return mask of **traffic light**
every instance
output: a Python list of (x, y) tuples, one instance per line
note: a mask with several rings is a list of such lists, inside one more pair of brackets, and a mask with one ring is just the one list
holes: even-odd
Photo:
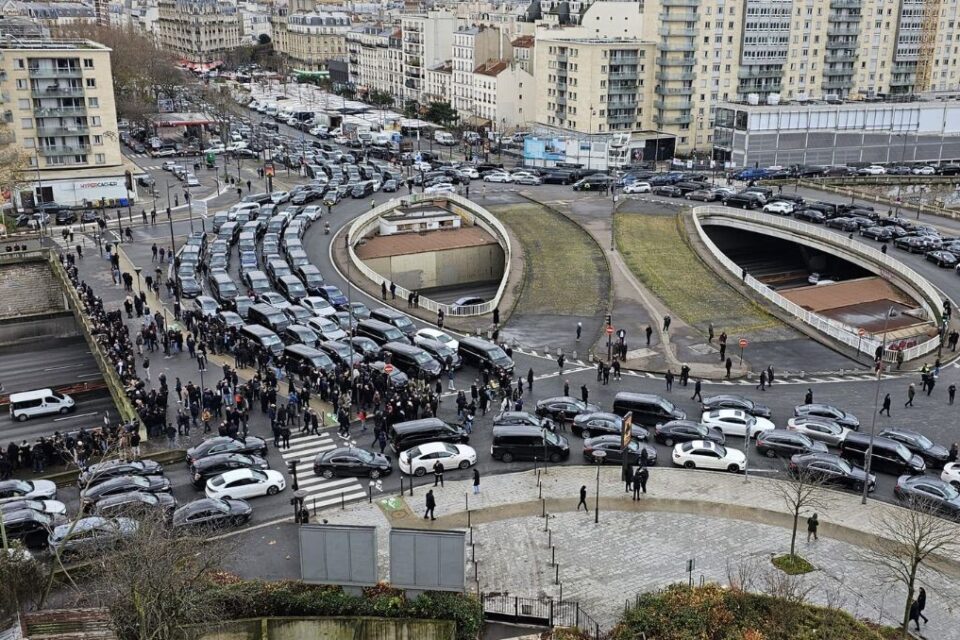
[(288, 471), (291, 476), (296, 476), (297, 468), (297, 460), (288, 461)]
[(130, 170), (125, 170), (125, 186), (127, 191), (133, 191), (134, 189), (133, 182), (133, 178), (132, 174)]
[(606, 314), (605, 317), (605, 322), (606, 326), (612, 326), (612, 314)]

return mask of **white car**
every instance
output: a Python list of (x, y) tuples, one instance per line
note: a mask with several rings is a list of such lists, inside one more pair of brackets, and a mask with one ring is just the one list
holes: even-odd
[(722, 431), (725, 436), (737, 436), (744, 437), (746, 433), (750, 433), (750, 437), (755, 438), (760, 432), (773, 430), (775, 426), (769, 419), (753, 416), (739, 409), (717, 409), (703, 412), (701, 418), (701, 422), (709, 427), (715, 427)]
[(172, 171), (177, 165), (178, 164), (174, 161), (164, 161), (161, 166), (164, 171)]
[(201, 184), (194, 174), (188, 173), (185, 178), (185, 182), (188, 187), (200, 187)]
[(336, 309), (326, 299), (319, 296), (309, 296), (300, 300), (300, 305), (311, 311), (315, 315), (319, 317), (326, 317), (334, 315), (336, 313)]
[(738, 450), (729, 448), (711, 441), (696, 440), (688, 442), (675, 444), (672, 454), (673, 464), (690, 469), (698, 468), (718, 470), (724, 470), (736, 473), (744, 470), (746, 463), (746, 457), (744, 453)]
[(330, 341), (336, 341), (347, 337), (347, 334), (338, 324), (326, 317), (317, 316), (307, 320), (307, 325), (318, 333), (323, 340)]
[(266, 495), (274, 495), (285, 489), (285, 480), (282, 474), (274, 470), (268, 469), (264, 470), (248, 468), (230, 470), (207, 481), (205, 493), (208, 498), (217, 499), (246, 499)]
[(280, 294), (272, 291), (264, 292), (258, 296), (259, 300), (282, 310), (291, 306), (290, 302)]
[(720, 194), (722, 198), (726, 198), (726, 197), (734, 195), (737, 193), (736, 189), (729, 187), (716, 187), (715, 191)]
[(451, 183), (438, 183), (424, 189), (424, 193), (428, 195), (447, 194), (451, 194), (456, 193), (456, 187)]
[(320, 218), (322, 214), (322, 211), (320, 207), (315, 205), (308, 205), (301, 211), (301, 215), (306, 215), (313, 223)]
[(62, 502), (55, 500), (17, 499), (5, 502), (0, 502), (0, 518), (2, 514), (25, 509), (53, 515), (66, 515), (66, 505)]
[(791, 215), (794, 211), (794, 205), (783, 201), (776, 201), (764, 205), (762, 209), (764, 212), (777, 214), (780, 215)]
[(792, 431), (805, 434), (811, 439), (820, 441), (832, 446), (839, 446), (851, 431), (849, 428), (843, 427), (831, 419), (809, 416), (796, 416), (788, 419), (786, 429)]
[(876, 165), (871, 165), (863, 168), (858, 171), (858, 175), (883, 175), (887, 173), (884, 167)]
[(511, 175), (512, 181), (517, 184), (537, 186), (542, 183), (541, 177), (525, 172), (518, 172)]
[(412, 166), (413, 171), (428, 172), (433, 168), (429, 163), (421, 161), (417, 161)]
[(651, 186), (649, 183), (636, 181), (628, 184), (623, 187), (623, 193), (627, 194), (650, 193), (651, 191)]
[(288, 201), (290, 197), (289, 193), (285, 191), (276, 191), (271, 194), (271, 200), (273, 203), (278, 205)]
[(960, 488), (960, 462), (947, 462), (944, 466), (940, 477), (942, 481), (947, 482), (957, 488)]
[(57, 491), (57, 487), (54, 482), (47, 480), (25, 480), (12, 479), (4, 481), (0, 481), (0, 502), (6, 502), (23, 499), (50, 500), (56, 499)]
[(490, 172), (482, 178), (484, 182), (505, 183), (509, 183), (513, 181), (513, 177), (509, 173), (503, 172)]
[(460, 166), (459, 170), (462, 174), (471, 179), (479, 179), (480, 175), (476, 168), (469, 166), (461, 167)]
[(414, 342), (417, 344), (424, 340), (432, 340), (440, 343), (454, 351), (458, 351), (459, 342), (446, 333), (437, 329), (429, 328), (422, 328), (415, 333)]
[(912, 173), (915, 175), (935, 175), (936, 171), (934, 167), (930, 166), (925, 166), (921, 167), (913, 168)]
[(442, 442), (430, 442), (410, 449), (401, 453), (399, 457), (399, 469), (404, 473), (420, 477), (428, 473), (432, 473), (434, 465), (439, 461), (445, 470), (460, 469), (466, 469), (475, 464), (477, 460), (477, 453), (471, 446)]
[(226, 150), (224, 146), (217, 146), (213, 147), (210, 147), (202, 151), (202, 155), (206, 155), (210, 154), (215, 155), (223, 154)]

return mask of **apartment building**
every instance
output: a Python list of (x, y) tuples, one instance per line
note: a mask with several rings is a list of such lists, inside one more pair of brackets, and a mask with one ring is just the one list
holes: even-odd
[(431, 66), (426, 69), (424, 73), (424, 89), (421, 95), (420, 104), (425, 106), (432, 102), (444, 102), (448, 103), (451, 101), (452, 85), (452, 65), (450, 61), (446, 61)]
[(402, 14), (401, 19), (401, 29), (403, 56), (404, 90), (403, 98), (407, 100), (418, 100), (425, 85), (425, 69), (451, 59), (454, 33), (458, 22), (455, 14), (447, 11), (430, 11), (422, 14)]
[(0, 105), (12, 139), (3, 142), (17, 145), (24, 150), (29, 166), (23, 177), (25, 185), (14, 198), (18, 206), (28, 207), (37, 202), (56, 202), (67, 205), (80, 205), (101, 201), (115, 202), (128, 196), (125, 186), (125, 170), (136, 170), (135, 165), (126, 165), (120, 151), (109, 48), (87, 40), (25, 40), (3, 38), (0, 42)]
[(346, 42), (346, 34), (351, 30), (351, 18), (344, 12), (314, 10), (314, 3), (306, 0), (292, 0), (288, 6), (281, 6), (276, 10), (271, 19), (274, 48), (288, 57), (294, 66), (298, 69), (313, 71), (326, 69), (330, 60), (344, 60), (348, 58)]
[(522, 69), (528, 73), (532, 73), (533, 55), (533, 50), (535, 43), (534, 35), (523, 35), (514, 39), (511, 43), (511, 47), (513, 51), (513, 59)]
[(66, 26), (80, 24), (97, 24), (97, 16), (93, 4), (69, 1), (54, 1), (46, 2), (40, 1), (8, 0), (0, 4), (0, 15), (9, 16), (18, 16), (28, 18), (43, 26), (50, 27)]
[(451, 106), (462, 114), (472, 110), (475, 98), (474, 83), (474, 70), (482, 64), (494, 60), (499, 60), (510, 56), (510, 45), (499, 29), (480, 26), (472, 26), (459, 28), (453, 35), (452, 64)]
[(265, 35), (273, 40), (272, 21), (272, 13), (268, 5), (252, 0), (247, 0), (236, 3), (241, 17), (242, 31), (242, 41), (246, 43), (257, 43), (260, 36)]
[(360, 92), (382, 91), (399, 99), (404, 93), (403, 53), (400, 28), (375, 25), (365, 25), (352, 28), (345, 36), (349, 62), (349, 78)]
[(466, 109), (466, 113), (461, 112), (461, 118), (472, 126), (489, 128), (499, 131), (525, 129), (535, 116), (536, 84), (532, 75), (515, 62), (504, 60), (496, 60), (484, 64), (475, 69), (473, 76), (474, 101)]
[(222, 0), (158, 0), (157, 37), (161, 46), (175, 53), (185, 61), (196, 62), (211, 62), (218, 59), (226, 52), (241, 45), (242, 21), (236, 5)]

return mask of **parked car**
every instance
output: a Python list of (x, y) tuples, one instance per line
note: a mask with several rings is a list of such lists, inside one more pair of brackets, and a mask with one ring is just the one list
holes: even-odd
[(79, 474), (77, 484), (82, 489), (88, 486), (98, 484), (119, 476), (134, 475), (163, 475), (163, 465), (152, 460), (127, 461), (116, 459), (90, 465)]
[(184, 505), (175, 510), (172, 520), (173, 530), (194, 529), (217, 529), (230, 526), (238, 526), (248, 522), (252, 514), (252, 509), (248, 502), (238, 499), (224, 499), (200, 498)]
[(774, 424), (766, 418), (752, 416), (744, 411), (737, 409), (715, 409), (717, 410), (704, 411), (701, 416), (701, 422), (709, 427), (715, 427), (719, 429), (727, 436), (736, 436), (745, 437), (748, 433), (751, 438), (756, 438), (760, 432), (772, 430), (775, 428)]
[(739, 409), (750, 415), (758, 417), (768, 418), (772, 415), (770, 408), (743, 396), (735, 394), (719, 394), (703, 399), (701, 404), (704, 411), (711, 411), (717, 409)]
[(392, 472), (391, 459), (380, 453), (373, 453), (357, 447), (339, 447), (334, 449), (317, 454), (313, 462), (313, 470), (315, 474), (329, 479), (337, 476), (378, 478), (388, 475)]
[[(594, 412), (590, 413), (582, 413), (576, 416), (571, 427), (571, 432), (585, 440), (595, 436), (608, 435), (621, 435), (623, 427), (623, 418), (615, 414), (606, 412)], [(641, 441), (646, 441), (649, 436), (648, 430), (639, 425), (632, 425), (631, 430), (632, 438)]]
[(57, 526), (50, 535), (48, 541), (50, 546), (61, 556), (72, 555), (80, 553), (102, 552), (117, 545), (125, 539), (134, 535), (138, 529), (138, 521), (128, 518), (105, 518), (96, 516), (82, 518), (74, 522)]
[(746, 457), (742, 451), (731, 449), (711, 441), (696, 440), (691, 442), (679, 443), (674, 446), (672, 453), (672, 460), (674, 465), (690, 469), (699, 468), (717, 470), (723, 470), (735, 473), (744, 471), (746, 463)]
[(804, 476), (827, 485), (837, 486), (855, 491), (862, 491), (864, 483), (868, 483), (868, 491), (874, 491), (876, 484), (876, 475), (871, 473), (868, 477), (864, 469), (851, 463), (837, 454), (819, 452), (793, 455), (788, 465), (788, 473), (794, 477)]
[(567, 421), (572, 421), (578, 414), (590, 412), (593, 413), (600, 411), (600, 408), (595, 405), (583, 402), (570, 396), (561, 396), (539, 400), (536, 405), (536, 414), (541, 417), (548, 417), (556, 421), (562, 420)]
[(232, 438), (228, 436), (216, 436), (207, 439), (186, 451), (186, 460), (188, 465), (194, 463), (199, 459), (219, 454), (232, 453), (242, 453), (250, 455), (257, 455), (263, 458), (267, 457), (267, 445), (266, 441), (258, 437), (248, 435), (244, 440)]
[(420, 477), (433, 472), (434, 465), (439, 462), (445, 470), (458, 469), (466, 469), (477, 463), (477, 452), (468, 445), (443, 442), (430, 442), (412, 448), (400, 453), (398, 464), (401, 471), (406, 474)]
[(929, 468), (942, 468), (948, 462), (949, 452), (946, 447), (933, 442), (926, 436), (914, 430), (900, 427), (883, 429), (877, 437), (885, 437), (903, 444), (910, 452), (921, 456)]
[(950, 483), (934, 477), (923, 475), (919, 476), (903, 475), (898, 478), (894, 491), (894, 495), (899, 501), (907, 503), (911, 506), (917, 506), (934, 510), (952, 519), (960, 519), (960, 491)]
[(786, 429), (803, 434), (812, 439), (821, 441), (831, 446), (839, 446), (851, 430), (828, 418), (813, 416), (795, 416), (788, 419)]
[(673, 420), (665, 423), (656, 425), (654, 433), (654, 441), (670, 447), (677, 443), (706, 440), (721, 444), (725, 443), (725, 435), (720, 429), (689, 420)]
[(238, 498), (247, 499), (265, 495), (275, 495), (284, 489), (286, 485), (285, 477), (280, 473), (271, 469), (264, 470), (248, 468), (242, 468), (229, 471), (212, 478), (207, 482), (205, 491), (207, 498), (223, 499)]
[(756, 451), (772, 458), (779, 456), (786, 457), (791, 457), (796, 454), (815, 453), (827, 453), (827, 446), (822, 442), (813, 440), (804, 434), (784, 429), (775, 429), (762, 432), (756, 438)]
[[(583, 440), (583, 455), (585, 462), (590, 464), (599, 462), (601, 464), (607, 463), (622, 464), (623, 460), (623, 451), (621, 437), (617, 435), (603, 435)], [(655, 447), (636, 440), (631, 440), (627, 448), (627, 459), (629, 465), (655, 466), (657, 461), (657, 451)], [(602, 456), (594, 455), (598, 452), (603, 452)]]
[(859, 431), (860, 425), (859, 419), (854, 415), (832, 405), (817, 403), (800, 405), (794, 407), (794, 415), (806, 417), (811, 416), (831, 419), (840, 425), (854, 431)]

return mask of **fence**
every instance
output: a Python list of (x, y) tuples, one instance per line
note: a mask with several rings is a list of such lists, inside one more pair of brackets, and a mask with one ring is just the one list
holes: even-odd
[(570, 601), (536, 598), (527, 598), (498, 593), (491, 593), (481, 595), (484, 621), (551, 627), (567, 627), (579, 629), (595, 640), (600, 639), (600, 625), (580, 607), (579, 603)]
[[(451, 210), (495, 237), (504, 249), (505, 257), (505, 266), (508, 270), (512, 257), (512, 248), (508, 233), (499, 221), (480, 206), (465, 198), (455, 194), (446, 194), (439, 196), (425, 196), (421, 194), (412, 194), (401, 198), (391, 200), (356, 218), (347, 230), (347, 246), (348, 256), (351, 266), (377, 285), (385, 284), (389, 286), (390, 282), (359, 259), (354, 250), (355, 244), (375, 226), (379, 225), (379, 218), (397, 208), (422, 203), (434, 203), (438, 201), (447, 201)], [(507, 274), (505, 273), (493, 298), (481, 304), (461, 306), (455, 306), (435, 301), (425, 297), (420, 298), (419, 306), (427, 311), (436, 312), (442, 309), (445, 315), (462, 317), (484, 315), (490, 313), (498, 306), (506, 288)], [(403, 287), (397, 286), (395, 291), (403, 298), (407, 298), (412, 291)]]
[[(764, 283), (749, 275), (742, 277), (742, 269), (722, 252), (702, 229), (701, 218), (715, 218), (756, 224), (767, 229), (774, 228), (817, 239), (825, 244), (842, 249), (907, 281), (923, 295), (926, 311), (939, 323), (945, 297), (917, 272), (883, 253), (859, 241), (794, 220), (752, 211), (743, 211), (717, 206), (703, 206), (693, 209), (693, 220), (699, 237), (717, 261), (761, 296), (818, 331), (852, 348), (872, 354), (882, 343), (874, 337), (860, 336), (857, 328), (821, 316), (803, 308), (776, 292)], [(912, 360), (940, 348), (941, 340), (939, 336), (901, 350), (905, 360)], [(886, 361), (895, 360), (896, 353), (888, 348), (884, 355)]]

